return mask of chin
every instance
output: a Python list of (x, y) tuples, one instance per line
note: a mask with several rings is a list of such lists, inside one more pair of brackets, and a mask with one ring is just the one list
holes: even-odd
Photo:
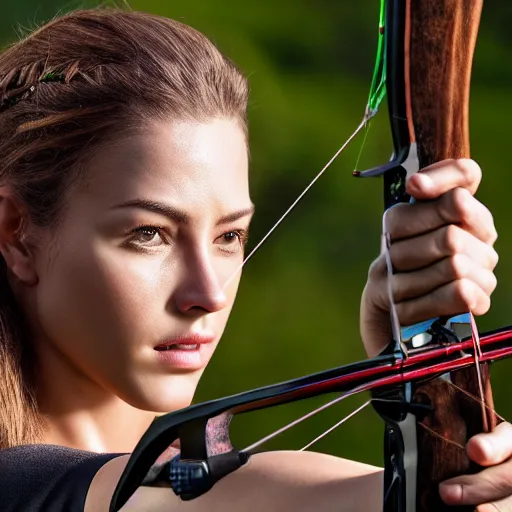
[(159, 378), (152, 382), (153, 379), (145, 380), (126, 393), (119, 394), (120, 398), (134, 407), (142, 410), (155, 412), (159, 415), (175, 411), (189, 406), (192, 402), (198, 382), (198, 377), (194, 377), (190, 375), (180, 375), (163, 378)]

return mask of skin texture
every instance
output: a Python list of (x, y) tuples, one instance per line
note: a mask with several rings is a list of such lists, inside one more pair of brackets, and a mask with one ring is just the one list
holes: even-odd
[[(396, 272), (392, 277), (393, 294), (401, 325), (406, 325), (442, 314), (449, 315), (470, 311), (477, 315), (485, 314), (490, 306), (490, 297), (496, 286), (496, 278), (493, 272), (499, 258), (493, 247), (497, 237), (492, 216), (488, 209), (474, 197), (481, 182), (481, 169), (474, 161), (462, 159), (437, 163), (410, 178), (407, 187), (408, 191), (419, 203), (399, 205), (388, 211), (386, 222), (392, 240), (391, 259)], [(502, 423), (491, 433), (480, 434), (470, 439), (466, 448), (470, 459), (487, 468), (477, 474), (453, 478), (440, 485), (440, 493), (445, 502), (454, 505), (477, 505), (476, 512), (512, 512), (512, 426), (508, 423)], [(366, 350), (371, 357), (380, 352), (391, 335), (388, 298), (386, 292), (388, 279), (384, 255), (380, 255), (371, 266), (361, 305), (361, 331)], [(407, 224), (401, 221), (407, 217)]]
[[(477, 315), (484, 315), (490, 307), (490, 297), (498, 282), (493, 272), (499, 258), (493, 247), (498, 235), (490, 211), (474, 197), (480, 183), (482, 174), (478, 165), (473, 160), (459, 159), (437, 163), (410, 178), (406, 190), (419, 202), (415, 204), (399, 204), (386, 212), (386, 225), (392, 241), (390, 252), (392, 264), (396, 272), (391, 278), (394, 300), (401, 325), (408, 325), (437, 316), (448, 316), (470, 311)], [(389, 304), (386, 282), (388, 278), (385, 257), (382, 253), (371, 265), (368, 280), (362, 297), (360, 323), (363, 342), (369, 356), (377, 355), (386, 345), (392, 335), (389, 319)]]
[[(88, 166), (86, 184), (70, 191), (61, 225), (53, 233), (28, 226), (32, 247), (17, 232), (24, 212), (7, 186), (0, 187), (0, 249), (10, 270), (10, 283), (30, 319), (39, 366), (38, 401), (49, 423), (43, 442), (100, 452), (130, 452), (157, 413), (175, 410), (190, 403), (199, 379), (222, 334), (236, 295), (243, 250), (239, 234), (248, 229), (251, 207), (248, 184), (247, 148), (243, 132), (235, 120), (217, 118), (208, 122), (153, 122), (135, 135), (100, 149)], [(473, 196), (481, 179), (480, 169), (473, 161), (445, 161), (412, 178), (407, 187), (419, 202), (391, 209), (387, 221), (393, 242), (392, 259), (397, 272), (392, 279), (401, 323), (406, 324), (442, 313), (455, 313), (469, 309), (480, 315), (488, 309), (495, 282), (493, 271), (498, 258), (492, 247), (497, 236), (491, 215)], [(222, 480), (205, 497), (183, 504), (168, 489), (140, 488), (124, 510), (225, 510), (235, 504), (242, 510), (340, 510), (380, 510), (383, 493), (380, 469), (316, 453), (275, 452), (255, 456), (247, 466)], [(490, 466), (479, 475), (452, 480), (453, 487), (443, 486), (443, 495), (452, 502), (481, 504), (504, 499), (512, 493), (511, 470), (512, 436), (509, 425), (473, 439), (467, 447), (471, 457)], [(375, 355), (388, 340), (389, 326), (385, 265), (382, 255), (372, 265), (362, 301), (361, 330), (368, 354)], [(201, 367), (190, 370), (164, 368), (156, 359), (154, 346), (170, 338), (192, 333), (209, 333), (215, 340), (204, 348)], [(112, 492), (127, 460), (124, 456), (107, 463), (94, 478), (87, 499), (86, 512), (107, 510)], [(117, 208), (120, 204), (139, 199), (162, 203), (181, 211), (172, 218), (139, 208)], [(406, 231), (399, 219), (407, 214)], [(487, 504), (480, 512), (497, 511)]]
[[(197, 512), (223, 512), (227, 510), (250, 512), (268, 512), (299, 511), (338, 512), (341, 508), (348, 512), (380, 512), (382, 508), (382, 471), (378, 468), (315, 452), (276, 451), (253, 455), (248, 464), (221, 480), (206, 494), (192, 501), (181, 502), (170, 489), (140, 487), (122, 508), (122, 512), (172, 512), (176, 511)], [(123, 457), (111, 461), (103, 467), (92, 482), (84, 512), (107, 512), (106, 500), (112, 493), (127, 458)]]
[(445, 481), (440, 487), (440, 494), (446, 502), (454, 505), (483, 503), (476, 508), (477, 512), (512, 512), (512, 427), (510, 423), (500, 423), (492, 433), (486, 433), (475, 436), (468, 442), (467, 449), (469, 456), (482, 466), (487, 468), (476, 475), (466, 475)]
[[(243, 256), (243, 243), (234, 232), (248, 229), (252, 206), (249, 195), (247, 150), (243, 132), (234, 120), (220, 119), (205, 123), (155, 123), (140, 133), (101, 150), (89, 165), (87, 184), (72, 192), (62, 223), (56, 234), (42, 233), (39, 250), (24, 262), (25, 273), (12, 280), (15, 290), (31, 316), (38, 359), (38, 401), (50, 427), (44, 441), (93, 451), (130, 452), (157, 413), (172, 411), (190, 404), (199, 379), (224, 330), (237, 291), (239, 272), (224, 290), (223, 284), (237, 271)], [(191, 333), (212, 335), (215, 341), (201, 346), (202, 367), (194, 370), (172, 369), (159, 364), (154, 346), (172, 338)], [(161, 214), (119, 205), (139, 198), (174, 207), (181, 218), (171, 219)], [(156, 227), (137, 232), (132, 231), (142, 224)], [(225, 220), (229, 216), (236, 216), (243, 211), (242, 219)], [(119, 429), (119, 425), (132, 425), (130, 429)]]

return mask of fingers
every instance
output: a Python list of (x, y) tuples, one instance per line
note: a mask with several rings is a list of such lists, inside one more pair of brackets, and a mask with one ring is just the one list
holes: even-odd
[[(482, 466), (487, 466), (499, 464), (507, 461), (512, 455), (512, 425), (507, 422), (503, 422), (496, 427), (491, 433), (484, 433), (476, 435), (469, 440), (467, 447), (468, 454), (472, 460)], [(502, 499), (496, 496), (492, 496), (492, 503), (486, 503), (477, 507), (477, 512), (512, 512), (512, 495)], [(509, 481), (508, 486), (510, 490), (507, 494), (512, 493), (512, 485)], [(507, 491), (500, 489), (500, 493)], [(511, 464), (508, 462), (507, 467)]]
[[(497, 236), (492, 216), (488, 209), (473, 197), (481, 178), (481, 171), (473, 161), (447, 161), (429, 167), (414, 186), (423, 188), (423, 193), (415, 196), (422, 199), (437, 198), (426, 202), (398, 205), (386, 212), (385, 227), (391, 237), (390, 256), (394, 274), (390, 278), (398, 316), (403, 326), (424, 320), (426, 312), (431, 316), (454, 315), (468, 311), (480, 316), (489, 310), (490, 297), (498, 283), (493, 272), (498, 262), (498, 256), (493, 246)], [(381, 302), (387, 298), (382, 293)]]
[(494, 224), (492, 215), (489, 210), (465, 189), (458, 188), (448, 192), (438, 199), (432, 201), (412, 204), (399, 204), (387, 211), (385, 220), (386, 230), (390, 233), (392, 241), (406, 239), (436, 230), (446, 225), (457, 225), (484, 243), (493, 245), (497, 238), (497, 234)]
[[(490, 296), (497, 286), (497, 280), (493, 272), (494, 264), (483, 264), (465, 254), (455, 254), (438, 261), (431, 265), (414, 272), (400, 273), (394, 274), (391, 279), (394, 300), (397, 303), (426, 295), (452, 282), (456, 283), (463, 280), (468, 280), (474, 283), (485, 293)], [(460, 283), (451, 288), (452, 294), (458, 295), (462, 298), (464, 294), (464, 285)]]
[[(392, 263), (398, 272), (389, 277), (383, 255), (375, 261), (370, 269), (369, 278), (373, 291), (373, 301), (379, 310), (389, 309), (387, 290), (385, 280), (390, 279), (398, 317), (402, 325), (408, 325), (425, 320), (426, 311), (429, 317), (451, 315), (471, 311), (477, 315), (483, 315), (490, 309), (490, 297), (497, 285), (497, 281), (493, 271), (498, 259), (493, 249), (459, 230), (463, 237), (469, 237), (465, 253), (454, 244), (453, 250), (440, 252), (439, 245), (434, 244), (429, 248), (428, 240), (418, 241), (408, 247), (400, 247), (398, 242), (391, 247)], [(449, 256), (441, 258), (447, 252), (454, 252)], [(430, 265), (424, 266), (431, 261), (435, 261)]]
[(489, 466), (501, 463), (512, 457), (512, 425), (506, 421), (498, 425), (491, 433), (483, 433), (473, 436), (469, 441), (467, 445), (467, 452), (469, 457), (475, 462), (481, 466)]
[[(429, 314), (428, 318), (447, 315), (451, 316), (470, 311), (479, 316), (485, 314), (490, 308), (490, 296), (496, 286), (496, 277), (492, 271), (483, 268), (465, 256), (457, 255), (451, 258), (447, 258), (427, 268), (413, 272), (395, 274), (391, 276), (394, 301), (401, 325), (409, 325), (425, 320), (425, 315)], [(369, 281), (372, 285), (372, 297), (375, 307), (381, 311), (388, 311), (389, 307), (385, 281), (388, 277), (385, 260), (382, 255), (371, 265)]]
[(451, 190), (459, 187), (467, 190), (474, 195), (481, 181), (482, 173), (480, 168), (477, 163), (469, 159), (456, 159), (443, 161), (434, 164), (413, 175), (408, 181), (407, 186), (407, 193), (419, 201), (431, 200), (440, 196)]
[(492, 270), (497, 265), (498, 256), (493, 247), (473, 236), (465, 230), (455, 225), (448, 225), (426, 234), (418, 236), (413, 239), (395, 242), (391, 245), (390, 254), (393, 267), (396, 272), (406, 272), (423, 268), (447, 257), (452, 257), (456, 255), (463, 255), (485, 268)]
[[(440, 484), (439, 490), (441, 497), (446, 504), (451, 505), (472, 505), (487, 504), (505, 499), (512, 494), (512, 461), (508, 461), (499, 465), (490, 467), (474, 475), (465, 475), (448, 480)], [(490, 508), (487, 510), (494, 510)]]
[[(496, 279), (493, 272), (499, 258), (493, 247), (497, 235), (492, 216), (488, 209), (474, 197), (481, 180), (481, 170), (473, 160), (460, 159), (445, 161), (432, 165), (411, 177), (407, 183), (407, 192), (418, 201), (414, 204), (399, 204), (387, 210), (384, 216), (384, 232), (390, 235), (391, 242), (389, 252), (393, 270), (392, 275), (388, 275), (384, 251), (372, 265), (362, 299), (360, 322), (362, 338), (368, 353), (373, 354), (386, 343), (389, 337), (389, 300), (387, 279), (391, 280), (392, 295), (401, 325), (409, 325), (438, 316), (451, 316), (469, 311), (480, 316), (489, 310), (490, 297), (496, 286)], [(475, 441), (475, 450), (480, 445)]]
[(442, 499), (449, 505), (478, 505), (477, 512), (512, 512), (512, 459), (512, 424), (504, 422), (497, 426), (493, 432), (479, 434), (471, 438), (467, 446), (467, 451), (470, 458), (481, 466), (492, 466), (474, 475), (466, 475), (450, 479), (440, 484), (439, 490)]
[(478, 316), (485, 314), (490, 308), (491, 303), (490, 298), (485, 292), (474, 283), (466, 278), (446, 285), (425, 296), (395, 304), (397, 312), (401, 325), (409, 325), (424, 321), (426, 316), (425, 311), (428, 311), (428, 318), (440, 316), (453, 316), (464, 313), (469, 311)]

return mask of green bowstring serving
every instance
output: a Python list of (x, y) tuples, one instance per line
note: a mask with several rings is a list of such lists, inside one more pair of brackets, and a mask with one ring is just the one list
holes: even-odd
[(386, 62), (385, 39), (385, 16), (386, 0), (381, 0), (379, 24), (379, 31), (376, 61), (367, 104), (367, 118), (373, 117), (378, 110), (380, 105), (386, 94)]
[(370, 90), (363, 120), (364, 124), (365, 132), (356, 161), (354, 169), (358, 169), (363, 150), (365, 146), (372, 118), (377, 112), (386, 94), (386, 62), (385, 39), (385, 22), (386, 0), (381, 0), (380, 7), (379, 26), (379, 30), (376, 60)]

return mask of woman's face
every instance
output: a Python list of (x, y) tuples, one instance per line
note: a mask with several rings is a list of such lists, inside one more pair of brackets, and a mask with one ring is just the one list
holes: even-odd
[(238, 288), (244, 243), (252, 213), (248, 184), (248, 163), (246, 141), (238, 122), (228, 119), (214, 119), (207, 123), (191, 122), (155, 122), (141, 132), (98, 151), (87, 170), (87, 183), (72, 191), (62, 223), (37, 255), (38, 284), (34, 287), (38, 329), (36, 340), (41, 362), (60, 360), (57, 366), (80, 376), (138, 408), (162, 413), (190, 404), (199, 379), (213, 353), (225, 327)]

